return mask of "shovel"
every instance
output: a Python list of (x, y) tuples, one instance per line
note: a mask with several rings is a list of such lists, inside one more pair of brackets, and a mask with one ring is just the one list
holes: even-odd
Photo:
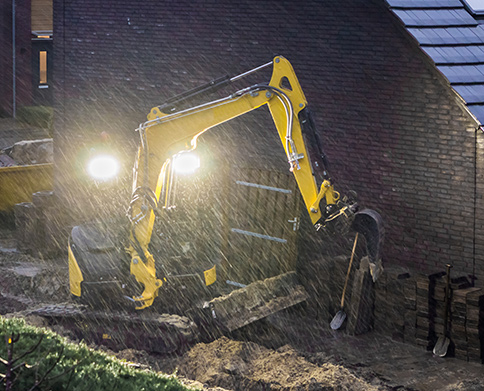
[(339, 329), (342, 325), (347, 316), (343, 309), (344, 305), (345, 294), (348, 282), (352, 264), (358, 239), (358, 232), (356, 234), (353, 247), (349, 265), (347, 272), (340, 304), (340, 310), (336, 314), (332, 320), (330, 324), (331, 329), (335, 330)]
[(444, 324), (444, 328), (443, 335), (440, 336), (436, 344), (433, 349), (433, 354), (440, 357), (444, 357), (447, 353), (450, 342), (450, 340), (447, 335), (448, 335), (448, 316), (450, 289), (450, 269), (453, 267), (447, 263), (447, 275), (445, 293)]

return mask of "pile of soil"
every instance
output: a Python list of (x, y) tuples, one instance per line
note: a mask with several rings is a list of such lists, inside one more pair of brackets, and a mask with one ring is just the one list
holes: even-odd
[(48, 263), (40, 260), (32, 261), (31, 257), (13, 253), (9, 253), (7, 259), (9, 261), (2, 264), (2, 257), (0, 254), (0, 293), (17, 296), (22, 302), (29, 300), (35, 302), (44, 301), (49, 302), (63, 302), (69, 298), (68, 288), (65, 283), (68, 279), (67, 267), (57, 267), (55, 263)]
[(276, 350), (269, 349), (255, 343), (236, 341), (223, 337), (209, 344), (202, 343), (197, 345), (184, 355), (178, 367), (180, 374), (210, 386), (219, 386), (237, 391), (248, 390), (259, 391), (272, 390), (276, 391), (323, 390), (342, 390), (365, 391), (382, 389), (368, 383), (352, 374), (349, 370), (341, 366), (328, 363), (317, 365), (308, 361), (290, 346), (286, 345)]
[(4, 315), (10, 313), (12, 313), (25, 310), (27, 308), (27, 304), (21, 302), (15, 299), (4, 297), (0, 292), (0, 315)]

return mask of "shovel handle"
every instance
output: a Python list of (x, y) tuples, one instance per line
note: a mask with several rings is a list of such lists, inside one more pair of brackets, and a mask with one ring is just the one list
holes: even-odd
[(342, 308), (344, 307), (345, 293), (346, 291), (350, 273), (355, 252), (359, 234), (357, 231), (355, 238), (352, 251), (351, 257), (346, 276), (342, 295), (341, 300), (340, 307)]

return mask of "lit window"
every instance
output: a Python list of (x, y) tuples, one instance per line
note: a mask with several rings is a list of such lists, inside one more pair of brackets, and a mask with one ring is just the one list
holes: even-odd
[(39, 54), (39, 84), (47, 84), (47, 51), (40, 51)]

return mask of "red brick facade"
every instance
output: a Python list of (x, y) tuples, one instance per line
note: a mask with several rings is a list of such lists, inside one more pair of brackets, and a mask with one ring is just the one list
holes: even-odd
[(276, 54), (284, 55), (292, 62), (314, 114), (330, 164), (330, 172), (340, 190), (355, 189), (358, 193), (362, 204), (379, 211), (386, 222), (387, 239), (384, 250), (386, 264), (406, 265), (414, 270), (429, 272), (443, 270), (446, 263), (453, 263), (456, 275), (476, 275), (476, 286), (484, 287), (484, 245), (480, 235), (484, 214), (482, 198), (484, 169), (482, 132), (476, 132), (477, 125), (444, 79), (381, 1), (357, 0), (287, 2), (283, 1), (177, 1), (75, 0), (68, 2), (54, 0), (56, 108), (57, 186), (69, 204), (80, 191), (73, 157), (103, 130), (111, 132), (116, 140), (123, 134), (134, 139), (133, 130), (151, 108), (170, 96), (227, 73), (232, 75), (269, 61)]

